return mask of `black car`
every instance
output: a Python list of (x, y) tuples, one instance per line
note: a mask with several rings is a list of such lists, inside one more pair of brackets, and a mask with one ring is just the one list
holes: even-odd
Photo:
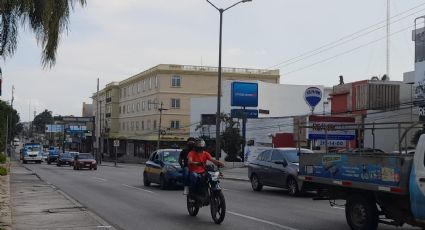
[(182, 149), (161, 149), (152, 153), (149, 160), (146, 164), (143, 175), (143, 181), (145, 186), (150, 186), (151, 182), (159, 184), (161, 189), (165, 189), (169, 186), (175, 184), (181, 184), (182, 180), (182, 170), (178, 162), (179, 155)]
[(295, 196), (303, 189), (301, 183), (298, 179), (299, 165), (299, 158), (298, 153), (314, 153), (310, 150), (301, 148), (300, 150), (296, 148), (275, 148), (266, 150), (260, 153), (256, 159), (249, 163), (248, 168), (248, 176), (251, 181), (252, 189), (255, 191), (261, 191), (264, 185), (265, 186), (277, 187), (287, 189), (290, 195)]
[(72, 166), (73, 166), (75, 156), (79, 153), (77, 152), (66, 152), (64, 153), (59, 155), (57, 162), (57, 166), (67, 165)]

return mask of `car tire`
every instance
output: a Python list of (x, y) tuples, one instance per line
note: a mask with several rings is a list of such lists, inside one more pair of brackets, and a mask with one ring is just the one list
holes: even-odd
[(148, 187), (149, 185), (150, 187), (151, 182), (150, 182), (146, 173), (143, 173), (143, 182), (144, 186)]
[(160, 184), (160, 189), (162, 190), (166, 190), (167, 188), (167, 184), (165, 178), (163, 174), (161, 174), (160, 177), (159, 186)]
[(52, 161), (47, 161), (47, 165), (48, 163), (50, 166), (51, 162)]
[(59, 167), (62, 165), (58, 163), (56, 164), (58, 168)]
[(258, 177), (255, 173), (253, 174), (252, 174), (250, 178), (252, 189), (255, 191), (261, 191), (263, 187), (263, 186), (260, 182)]
[(23, 164), (27, 164), (27, 161), (25, 160), (23, 160)]
[(95, 167), (94, 170), (97, 170), (97, 167)]
[(294, 179), (296, 178), (290, 177), (287, 180), (287, 187), (286, 185), (288, 192), (288, 194), (291, 196), (298, 196), (300, 192), (298, 186), (298, 182)]
[(346, 220), (348, 224), (352, 230), (376, 230), (378, 226), (379, 218), (379, 213), (376, 204), (372, 201), (363, 196), (357, 195), (350, 197), (347, 201), (345, 211), (346, 216)]

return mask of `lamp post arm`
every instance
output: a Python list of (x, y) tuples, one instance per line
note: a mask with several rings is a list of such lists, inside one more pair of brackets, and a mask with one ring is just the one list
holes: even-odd
[(219, 11), (221, 10), (208, 0), (205, 0), (216, 9)]
[(241, 3), (246, 2), (242, 0), (243, 1), (240, 1), (224, 9), (223, 11), (227, 11), (228, 9), (232, 8)]

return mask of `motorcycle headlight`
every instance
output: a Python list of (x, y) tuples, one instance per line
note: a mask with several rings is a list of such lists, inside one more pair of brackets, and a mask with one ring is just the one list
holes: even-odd
[(168, 172), (176, 172), (177, 170), (177, 168), (171, 165), (166, 165), (165, 168)]
[(215, 181), (217, 181), (220, 175), (220, 172), (216, 171), (218, 172), (209, 172), (210, 175), (212, 180)]

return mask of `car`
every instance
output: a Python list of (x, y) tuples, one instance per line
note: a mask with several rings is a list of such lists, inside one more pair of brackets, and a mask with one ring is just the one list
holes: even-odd
[(87, 168), (91, 170), (97, 170), (97, 163), (92, 154), (88, 153), (78, 153), (74, 158), (73, 169), (75, 170), (79, 170), (85, 168)]
[(146, 163), (143, 174), (143, 182), (145, 186), (150, 186), (151, 183), (156, 183), (160, 185), (160, 189), (164, 190), (165, 189), (172, 185), (182, 185), (182, 177), (183, 173), (178, 161), (179, 156), (182, 149), (161, 149), (156, 151), (151, 154), (149, 159)]
[(265, 150), (258, 155), (256, 159), (252, 160), (248, 165), (248, 176), (251, 182), (252, 189), (255, 191), (261, 191), (264, 186), (269, 186), (287, 189), (289, 195), (294, 196), (298, 195), (302, 191), (304, 191), (301, 181), (298, 180), (299, 164), (299, 152), (304, 153), (315, 153), (308, 149), (300, 148), (302, 149), (294, 148), (271, 148), (266, 150)]
[(41, 163), (43, 159), (42, 153), (43, 153), (40, 145), (35, 144), (33, 145), (26, 145), (23, 149), (21, 153), (21, 157), (23, 164), (25, 164), (29, 162)]
[(74, 159), (77, 154), (78, 156), (78, 152), (66, 152), (64, 153), (59, 155), (56, 165), (59, 167), (63, 165), (67, 165), (72, 166), (74, 165)]
[(57, 161), (57, 160), (59, 156), (59, 151), (60, 153), (59, 148), (51, 146), (53, 147), (49, 147), (48, 151), (48, 155), (46, 161), (49, 165), (50, 164)]

